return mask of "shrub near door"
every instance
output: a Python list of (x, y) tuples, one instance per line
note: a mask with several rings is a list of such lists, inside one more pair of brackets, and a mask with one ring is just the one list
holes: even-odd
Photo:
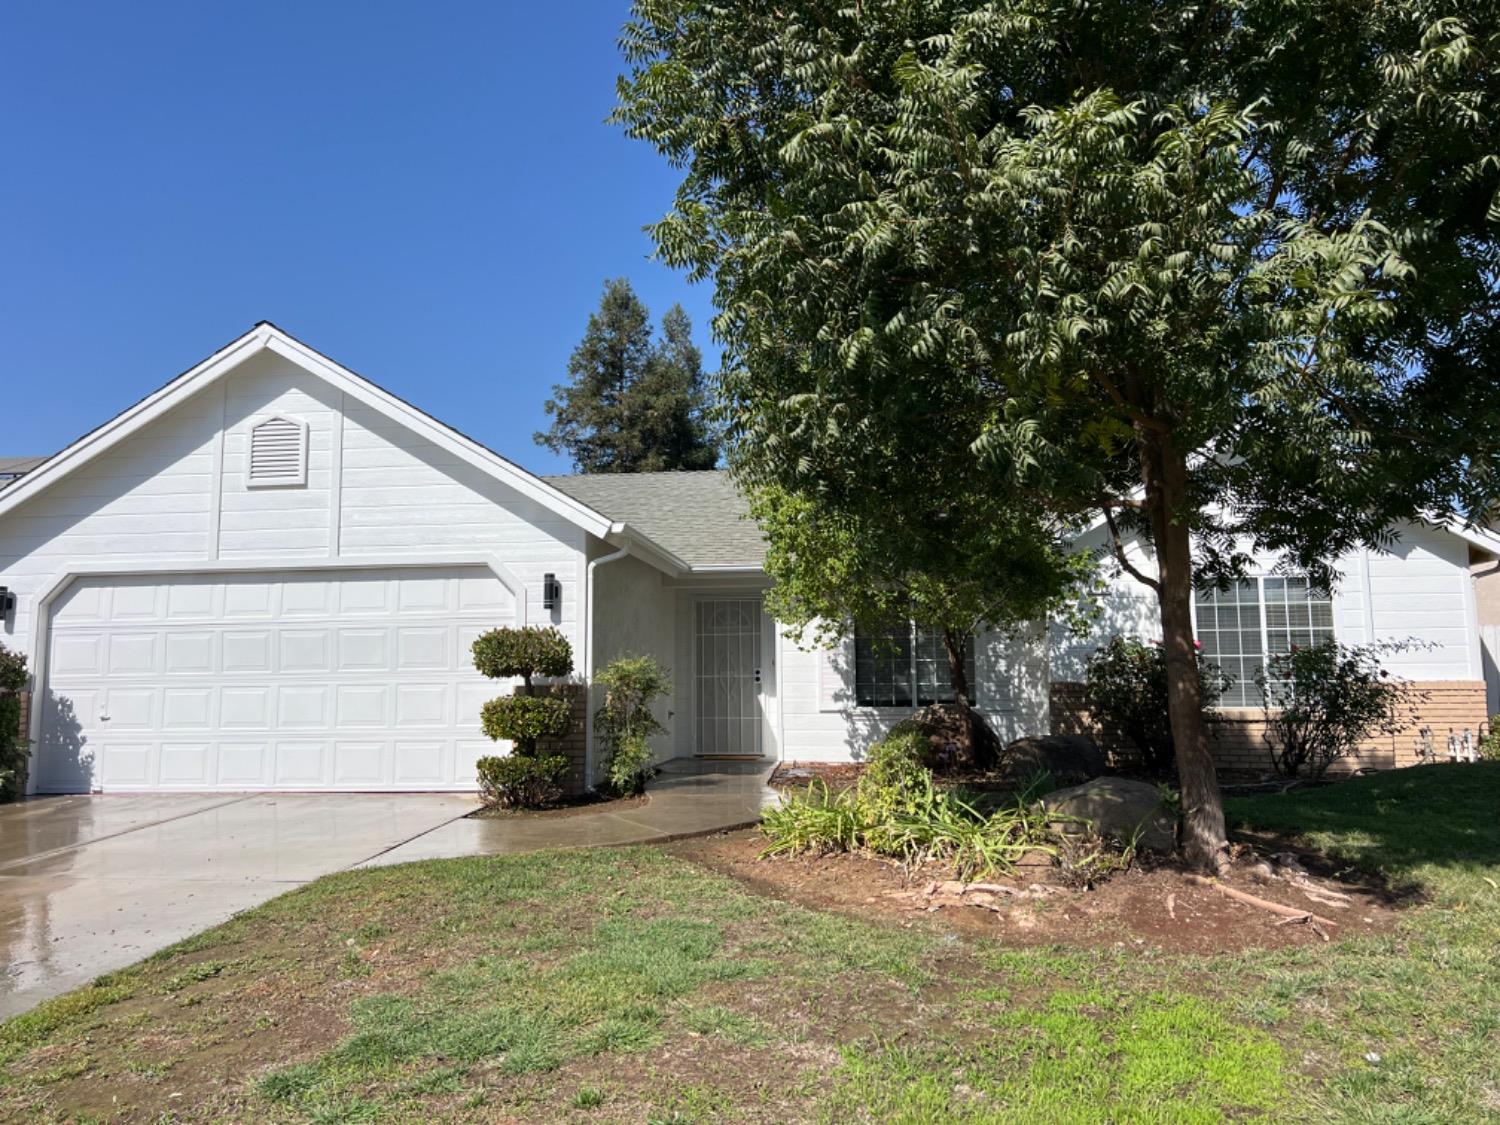
[(475, 763), (484, 803), (509, 808), (532, 808), (552, 803), (560, 798), (569, 763), (562, 755), (538, 755), (537, 746), (539, 739), (567, 735), (573, 722), (569, 702), (559, 695), (534, 695), (533, 677), (563, 678), (572, 672), (572, 652), (568, 641), (554, 628), (525, 627), (494, 629), (475, 639), (472, 649), (475, 667), (490, 679), (521, 677), (523, 686), (516, 694), (487, 701), (481, 711), (482, 728), (491, 739), (511, 741), (513, 749), (510, 757), (486, 756)]

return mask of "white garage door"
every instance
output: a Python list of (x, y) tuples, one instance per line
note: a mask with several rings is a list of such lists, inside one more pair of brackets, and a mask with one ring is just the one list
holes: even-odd
[(37, 785), (44, 792), (293, 789), (414, 790), (474, 788), (474, 759), (496, 750), (478, 728), (479, 706), (507, 688), (474, 672), (468, 647), (480, 631), (514, 622), (514, 601), (508, 590), (485, 568), (424, 568), (102, 578), (77, 581), (53, 606)]

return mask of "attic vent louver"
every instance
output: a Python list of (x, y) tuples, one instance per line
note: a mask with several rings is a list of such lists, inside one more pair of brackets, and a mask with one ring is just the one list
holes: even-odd
[(283, 417), (272, 417), (253, 426), (250, 431), (249, 462), (246, 484), (250, 487), (285, 486), (305, 485), (306, 481), (307, 461), (307, 431), (304, 423)]

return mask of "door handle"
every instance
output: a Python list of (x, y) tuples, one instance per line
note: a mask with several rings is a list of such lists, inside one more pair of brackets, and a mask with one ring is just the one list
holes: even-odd
[(758, 667), (754, 669), (753, 676), (753, 682), (759, 685), (762, 681), (762, 670)]

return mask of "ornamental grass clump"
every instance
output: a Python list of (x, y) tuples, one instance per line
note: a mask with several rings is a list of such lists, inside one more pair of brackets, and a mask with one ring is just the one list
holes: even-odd
[(475, 667), (488, 678), (522, 678), (521, 692), (492, 699), (481, 707), (481, 727), (492, 740), (512, 742), (512, 753), (509, 757), (487, 756), (476, 762), (484, 803), (507, 808), (539, 807), (559, 799), (569, 764), (564, 756), (537, 754), (540, 739), (563, 737), (573, 726), (570, 700), (560, 695), (534, 695), (533, 677), (563, 678), (573, 671), (571, 645), (556, 628), (527, 627), (493, 629), (479, 636), (471, 646)]
[(956, 793), (940, 790), (921, 761), (924, 739), (901, 733), (872, 747), (869, 765), (856, 787), (835, 794), (819, 779), (801, 793), (786, 795), (778, 806), (763, 815), (761, 830), (770, 842), (762, 854), (767, 856), (865, 851), (911, 864), (935, 860), (951, 863), (961, 879), (1012, 870), (1025, 853), (1038, 851), (1057, 856), (1045, 817), (1033, 813), (1028, 805), (1017, 802), (988, 813)]

